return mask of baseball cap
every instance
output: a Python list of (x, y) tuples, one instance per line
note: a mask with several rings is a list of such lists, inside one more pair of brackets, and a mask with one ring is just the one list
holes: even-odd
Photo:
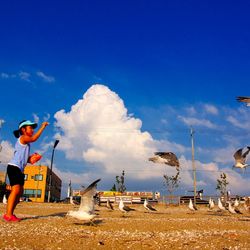
[(33, 122), (32, 122), (29, 120), (24, 120), (19, 123), (18, 130), (13, 131), (14, 136), (17, 138), (21, 137), (20, 136), (20, 129), (25, 126), (31, 126), (35, 129), (37, 127), (37, 123)]

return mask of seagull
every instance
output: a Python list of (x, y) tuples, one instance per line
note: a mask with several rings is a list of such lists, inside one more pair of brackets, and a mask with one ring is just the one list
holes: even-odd
[(215, 205), (213, 199), (210, 198), (209, 201), (209, 205), (208, 205), (210, 210), (212, 210), (213, 209)]
[(239, 149), (234, 153), (235, 163), (233, 167), (234, 168), (239, 168), (244, 169), (250, 165), (246, 164), (246, 158), (249, 152), (250, 152), (250, 148), (249, 145), (245, 151), (244, 148), (241, 148)]
[(144, 208), (148, 210), (149, 211), (158, 211), (150, 205), (147, 200), (146, 198), (144, 201)]
[(79, 205), (79, 204), (75, 199), (74, 201), (73, 196), (70, 196), (70, 204), (75, 205)]
[(237, 101), (242, 102), (246, 104), (246, 106), (250, 106), (250, 97), (245, 97), (239, 96), (235, 99), (237, 99)]
[(195, 211), (198, 210), (197, 208), (193, 203), (191, 199), (190, 199), (188, 207), (191, 211)]
[(80, 206), (78, 211), (69, 211), (67, 214), (67, 215), (83, 221), (88, 221), (92, 222), (93, 218), (97, 215), (94, 214), (94, 205), (95, 205), (93, 196), (94, 196), (96, 192), (96, 188), (97, 184), (101, 179), (98, 179), (92, 183), (82, 192), (81, 197), (81, 201)]
[(245, 210), (248, 212), (250, 212), (250, 198), (249, 197), (245, 197), (244, 200), (245, 200), (244, 205)]
[(150, 161), (155, 162), (153, 163), (158, 163), (165, 164), (171, 166), (176, 167), (176, 169), (179, 169), (180, 166), (179, 161), (177, 157), (174, 153), (170, 152), (154, 152), (155, 156), (148, 159)]
[(108, 198), (106, 206), (108, 209), (114, 210), (113, 206)]
[(240, 204), (237, 198), (236, 198), (234, 202), (234, 207), (238, 207)]
[(218, 198), (218, 207), (221, 211), (225, 211), (226, 209), (222, 204), (220, 198)]
[(130, 211), (135, 211), (135, 209), (133, 209), (128, 206), (124, 205), (123, 201), (124, 200), (120, 199), (119, 206), (119, 210), (123, 212), (124, 213), (126, 213)]
[(235, 210), (233, 206), (232, 208), (231, 202), (228, 202), (228, 211), (233, 214), (236, 214), (236, 211)]
[(3, 204), (7, 204), (7, 199), (5, 194), (4, 193), (3, 200)]

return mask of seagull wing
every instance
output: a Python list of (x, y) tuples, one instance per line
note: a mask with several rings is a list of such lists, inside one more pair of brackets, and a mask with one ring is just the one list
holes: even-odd
[(246, 157), (248, 154), (250, 150), (250, 146), (249, 148), (248, 146), (246, 152), (242, 154), (242, 157), (245, 158), (246, 158)]
[(238, 149), (234, 154), (235, 155), (233, 155), (236, 161), (242, 160), (242, 150), (244, 149), (240, 148), (242, 149)]
[(97, 184), (101, 179), (98, 179), (89, 185), (83, 192), (81, 197), (81, 201), (79, 209), (79, 211), (82, 211), (88, 213), (93, 213), (94, 211), (94, 200), (93, 196), (96, 194), (96, 190)]
[(178, 169), (179, 165), (179, 162), (177, 157), (174, 153), (170, 152), (155, 152), (155, 155), (157, 155), (167, 160), (166, 164), (172, 166), (176, 166)]

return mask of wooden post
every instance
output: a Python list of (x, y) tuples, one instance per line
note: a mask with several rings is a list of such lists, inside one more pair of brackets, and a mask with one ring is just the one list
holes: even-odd
[(196, 206), (196, 169), (194, 155), (194, 132), (192, 126), (191, 129), (191, 136), (192, 152), (192, 160), (193, 174), (193, 178), (194, 194), (194, 203)]

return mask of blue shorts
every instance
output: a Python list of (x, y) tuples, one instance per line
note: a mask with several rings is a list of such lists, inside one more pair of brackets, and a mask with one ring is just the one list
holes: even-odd
[(22, 172), (17, 166), (9, 165), (7, 167), (7, 174), (9, 179), (10, 185), (10, 186), (19, 185), (23, 186), (24, 184), (24, 176), (25, 176)]

